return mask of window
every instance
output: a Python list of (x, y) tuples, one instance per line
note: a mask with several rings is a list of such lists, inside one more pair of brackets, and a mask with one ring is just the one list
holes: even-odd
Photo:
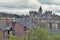
[(11, 34), (13, 34), (13, 31), (8, 32)]
[(52, 29), (52, 23), (49, 23), (49, 29)]
[(58, 29), (60, 29), (60, 24), (58, 22)]

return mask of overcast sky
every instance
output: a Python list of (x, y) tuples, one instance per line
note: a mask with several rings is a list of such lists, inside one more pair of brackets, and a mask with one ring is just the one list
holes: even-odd
[(17, 14), (21, 15), (19, 14), (28, 14), (29, 12), (29, 10), (38, 10), (41, 5), (43, 9), (43, 11), (48, 10), (52, 10), (54, 13), (59, 14), (60, 14), (60, 0), (0, 0), (0, 11), (11, 13)]

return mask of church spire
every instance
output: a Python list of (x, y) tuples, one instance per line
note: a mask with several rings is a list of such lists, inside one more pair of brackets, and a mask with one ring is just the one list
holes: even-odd
[(40, 5), (39, 12), (42, 13), (42, 7)]

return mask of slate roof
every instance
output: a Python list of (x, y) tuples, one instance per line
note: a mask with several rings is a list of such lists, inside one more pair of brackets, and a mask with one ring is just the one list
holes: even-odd
[(31, 22), (30, 23), (29, 19), (21, 18), (17, 18), (16, 21), (17, 22), (28, 28), (33, 28), (31, 27), (35, 24)]
[(9, 30), (11, 28), (5, 25), (0, 25), (0, 28), (3, 30)]

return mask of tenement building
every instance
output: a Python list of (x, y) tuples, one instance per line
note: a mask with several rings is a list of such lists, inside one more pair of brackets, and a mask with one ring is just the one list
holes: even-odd
[(44, 13), (43, 10), (41, 6), (40, 7), (37, 13), (37, 11), (32, 11), (28, 12), (30, 13), (29, 17), (31, 21), (32, 22), (36, 24), (34, 25), (40, 25), (38, 26), (43, 27), (47, 29), (48, 30), (50, 31), (48, 32), (57, 32), (58, 34), (60, 27), (60, 16), (59, 16), (55, 14), (51, 11), (46, 10)]

